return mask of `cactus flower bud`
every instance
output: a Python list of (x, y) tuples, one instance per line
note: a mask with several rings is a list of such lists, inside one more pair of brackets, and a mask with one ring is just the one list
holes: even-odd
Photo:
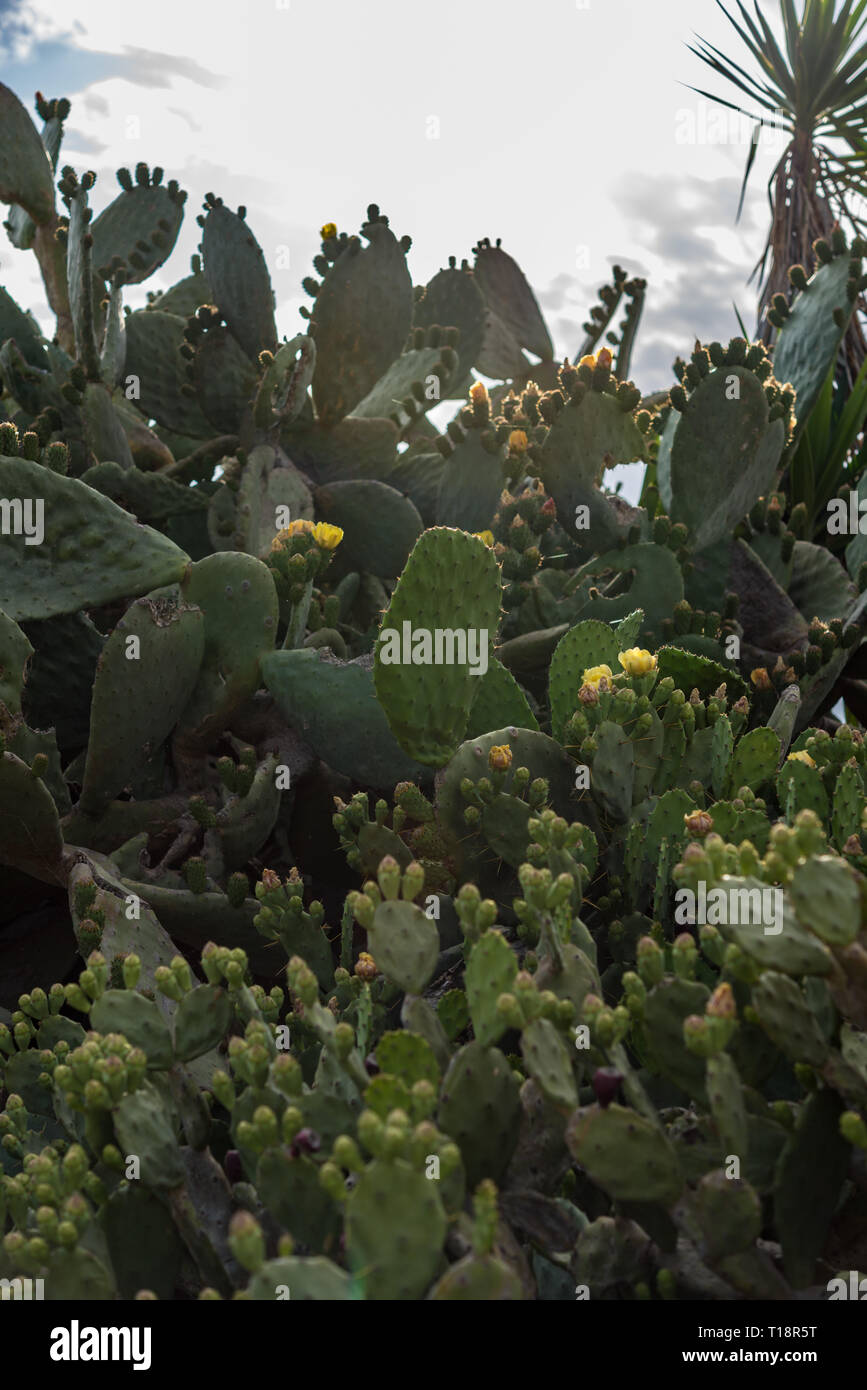
[(489, 767), (492, 772), (504, 772), (508, 770), (512, 763), (512, 751), (509, 745), (500, 745), (491, 747), (488, 756), (488, 763)]
[(867, 1151), (867, 1125), (862, 1117), (857, 1111), (845, 1111), (840, 1117), (839, 1122), (840, 1133), (845, 1140), (855, 1146)]
[(264, 1262), (265, 1252), (265, 1243), (262, 1229), (250, 1212), (240, 1211), (235, 1213), (230, 1221), (228, 1239), (233, 1254), (243, 1268), (254, 1274)]
[(356, 976), (362, 980), (368, 982), (374, 980), (377, 974), (377, 967), (372, 955), (366, 952), (361, 952), (356, 963), (354, 968)]
[(401, 892), (404, 900), (411, 901), (421, 893), (424, 887), (425, 877), (424, 867), (415, 860), (407, 865), (403, 873)]
[(655, 940), (649, 936), (644, 936), (639, 940), (637, 948), (637, 961), (639, 974), (646, 986), (650, 987), (660, 982), (664, 972), (664, 954)]

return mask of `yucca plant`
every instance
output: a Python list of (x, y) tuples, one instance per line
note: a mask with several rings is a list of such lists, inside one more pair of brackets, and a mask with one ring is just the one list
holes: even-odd
[[(738, 217), (756, 155), (762, 126), (771, 124), (788, 132), (791, 137), (767, 183), (773, 218), (765, 246), (752, 274), (759, 281), (758, 332), (767, 344), (775, 334), (765, 312), (776, 293), (790, 294), (788, 268), (799, 263), (812, 270), (814, 240), (827, 237), (836, 223), (862, 232), (857, 202), (867, 194), (867, 145), (864, 138), (867, 115), (867, 43), (858, 42), (867, 22), (863, 0), (818, 0), (806, 0), (799, 19), (793, 0), (779, 0), (786, 47), (783, 53), (756, 0), (754, 21), (741, 0), (736, 0), (741, 21), (716, 0), (759, 68), (757, 77), (702, 39), (690, 50), (747, 96), (759, 112), (695, 87), (692, 91), (756, 120), (742, 183)], [(865, 339), (856, 314), (845, 343), (845, 374), (852, 385), (865, 354)]]

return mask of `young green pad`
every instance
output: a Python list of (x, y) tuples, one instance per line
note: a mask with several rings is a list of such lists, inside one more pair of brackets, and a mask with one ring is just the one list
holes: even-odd
[(133, 1046), (141, 1048), (147, 1055), (149, 1068), (163, 1069), (170, 1067), (175, 1059), (171, 1033), (156, 1003), (134, 990), (110, 989), (104, 992), (94, 1004), (88, 1017), (91, 1028), (102, 1034), (122, 1033)]
[(569, 1053), (561, 1035), (550, 1020), (539, 1017), (522, 1030), (521, 1050), (527, 1069), (549, 1101), (564, 1109), (572, 1110), (577, 1103), (578, 1097)]
[(439, 936), (435, 924), (412, 902), (384, 900), (376, 909), (373, 923), (368, 930), (368, 946), (380, 970), (395, 984), (407, 993), (420, 995), (432, 976), (439, 952)]
[(501, 933), (494, 930), (487, 930), (476, 943), (466, 967), (465, 987), (476, 1040), (486, 1046), (496, 1043), (508, 1026), (496, 1007), (500, 994), (511, 992), (518, 969), (516, 957)]
[(174, 1045), (177, 1058), (182, 1061), (188, 1061), (200, 1056), (221, 1043), (229, 1031), (234, 1015), (233, 1003), (225, 990), (211, 984), (202, 984), (189, 991), (180, 1002), (175, 1017)]
[[(436, 527), (424, 533), (416, 543), (383, 618), (375, 653), (374, 676), (376, 693), (396, 738), (408, 754), (422, 763), (439, 767), (446, 763), (464, 736), (477, 680), (471, 672), (486, 667), (499, 621), (501, 596), (500, 571), (493, 554), (481, 540), (462, 531)], [(442, 664), (406, 664), (404, 634), (417, 629), (427, 634), (432, 663), (436, 656), (436, 632), (442, 632)], [(465, 662), (457, 665), (461, 636), (466, 641)], [(470, 666), (471, 633), (475, 637), (477, 662)], [(396, 641), (400, 643), (400, 661), (390, 661)]]

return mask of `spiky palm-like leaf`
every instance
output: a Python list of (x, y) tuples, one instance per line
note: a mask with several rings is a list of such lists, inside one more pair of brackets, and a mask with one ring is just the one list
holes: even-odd
[[(735, 0), (741, 21), (721, 1), (717, 3), (749, 51), (759, 73), (755, 76), (701, 38), (689, 49), (750, 99), (753, 110), (693, 86), (695, 92), (756, 121), (744, 172), (738, 216), (756, 155), (762, 127), (770, 124), (787, 131), (791, 137), (767, 184), (773, 219), (764, 250), (753, 272), (759, 278), (759, 334), (769, 343), (775, 333), (764, 312), (776, 293), (789, 293), (788, 269), (796, 263), (812, 269), (814, 240), (828, 236), (835, 224), (848, 225), (855, 233), (864, 230), (856, 211), (857, 199), (867, 197), (867, 42), (859, 42), (867, 21), (867, 0), (843, 0), (836, 15), (836, 0), (806, 0), (799, 20), (793, 0), (780, 0), (785, 52), (781, 49), (756, 0), (754, 21), (742, 0)], [(866, 348), (857, 316), (846, 339), (847, 376), (853, 380)]]

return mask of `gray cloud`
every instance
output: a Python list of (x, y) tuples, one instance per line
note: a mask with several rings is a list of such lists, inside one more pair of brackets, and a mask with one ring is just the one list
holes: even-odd
[(117, 58), (118, 70), (112, 75), (119, 76), (136, 85), (152, 88), (167, 88), (171, 86), (170, 78), (179, 77), (207, 88), (216, 89), (225, 85), (228, 78), (211, 72), (193, 59), (131, 46), (125, 46), (122, 57)]

